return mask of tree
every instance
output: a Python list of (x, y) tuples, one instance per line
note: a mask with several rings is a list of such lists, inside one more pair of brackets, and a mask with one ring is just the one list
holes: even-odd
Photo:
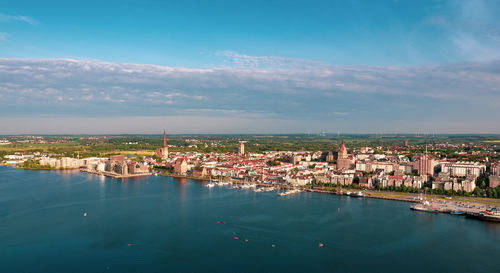
[(359, 184), (360, 178), (357, 176), (355, 176), (353, 180), (354, 185), (355, 184)]
[(162, 158), (155, 154), (151, 157), (157, 162), (162, 162)]

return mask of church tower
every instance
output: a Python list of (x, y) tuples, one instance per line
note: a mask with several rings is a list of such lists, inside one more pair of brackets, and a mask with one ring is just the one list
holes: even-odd
[(338, 159), (347, 159), (348, 156), (347, 151), (347, 150), (344, 143), (344, 139), (342, 137), (342, 142), (340, 147), (338, 151)]
[(161, 150), (161, 157), (163, 158), (167, 158), (168, 156), (168, 148), (166, 136), (166, 131), (164, 130), (163, 140), (163, 144)]

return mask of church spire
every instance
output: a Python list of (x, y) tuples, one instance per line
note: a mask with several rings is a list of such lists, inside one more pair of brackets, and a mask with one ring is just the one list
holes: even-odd
[(163, 147), (162, 145), (163, 148), (167, 147), (167, 145), (166, 132), (164, 129), (163, 142)]

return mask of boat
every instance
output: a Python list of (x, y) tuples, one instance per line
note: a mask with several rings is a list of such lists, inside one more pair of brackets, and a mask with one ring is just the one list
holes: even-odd
[(479, 220), (491, 222), (496, 222), (500, 223), (500, 215), (495, 214), (497, 213), (480, 212), (478, 213), (468, 213), (466, 214), (466, 218), (474, 219)]
[(455, 215), (463, 215), (467, 214), (463, 211), (455, 210), (453, 211), (451, 211), (450, 214)]
[(298, 193), (301, 191), (297, 189), (291, 189), (293, 190), (289, 190), (284, 192), (280, 192), (279, 191), (278, 196), (284, 196), (296, 193)]
[(348, 191), (347, 193), (346, 191), (346, 195), (352, 197), (364, 197), (364, 196), (363, 192), (360, 191), (356, 192), (352, 192)]
[(207, 187), (211, 188), (215, 186), (215, 184), (211, 182), (207, 184), (206, 187)]
[(426, 212), (433, 213), (437, 213), (438, 211), (439, 210), (431, 209), (427, 208), (419, 204), (415, 204), (415, 205), (410, 206), (410, 209), (416, 211)]

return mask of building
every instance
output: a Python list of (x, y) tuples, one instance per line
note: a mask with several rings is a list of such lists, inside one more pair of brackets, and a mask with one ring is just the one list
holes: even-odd
[(238, 154), (240, 155), (244, 155), (245, 153), (245, 146), (244, 142), (239, 142), (238, 150)]
[(346, 149), (344, 142), (344, 139), (342, 139), (342, 142), (340, 147), (338, 151), (337, 158), (337, 168), (340, 169), (350, 169), (351, 165), (351, 159), (349, 159), (347, 151), (347, 147)]
[(168, 158), (168, 148), (166, 136), (166, 131), (164, 130), (163, 140), (163, 144), (161, 150), (160, 148), (161, 156), (163, 159)]
[(493, 175), (500, 175), (500, 162), (492, 162), (490, 166), (490, 174)]
[(450, 176), (461, 177), (465, 177), (469, 175), (472, 175), (477, 177), (483, 174), (486, 170), (486, 165), (476, 162), (444, 162), (440, 164), (442, 169), (441, 171), (444, 173), (448, 173)]
[(325, 159), (327, 163), (328, 162), (334, 162), (335, 159), (333, 151), (328, 151), (328, 152)]
[(500, 186), (500, 176), (498, 175), (490, 175), (489, 178), (489, 187), (493, 188), (497, 188), (496, 187)]
[(174, 173), (181, 174), (186, 174), (187, 170), (187, 163), (186, 159), (182, 158), (180, 158), (175, 161), (174, 169)]
[(417, 171), (418, 175), (427, 175), (434, 176), (434, 168), (436, 164), (434, 159), (429, 155), (425, 154), (420, 156), (419, 155), (415, 165), (414, 166)]
[(53, 168), (60, 169), (72, 169), (79, 168), (85, 165), (85, 164), (84, 160), (80, 159), (72, 158), (69, 157), (55, 158), (44, 157), (40, 159), (40, 165), (49, 166)]
[(347, 159), (348, 157), (347, 149), (346, 148), (344, 143), (344, 139), (342, 139), (342, 142), (339, 148), (337, 156), (337, 160), (342, 159)]
[(197, 166), (193, 168), (193, 176), (202, 177), (208, 176), (209, 174), (207, 168), (203, 166)]

